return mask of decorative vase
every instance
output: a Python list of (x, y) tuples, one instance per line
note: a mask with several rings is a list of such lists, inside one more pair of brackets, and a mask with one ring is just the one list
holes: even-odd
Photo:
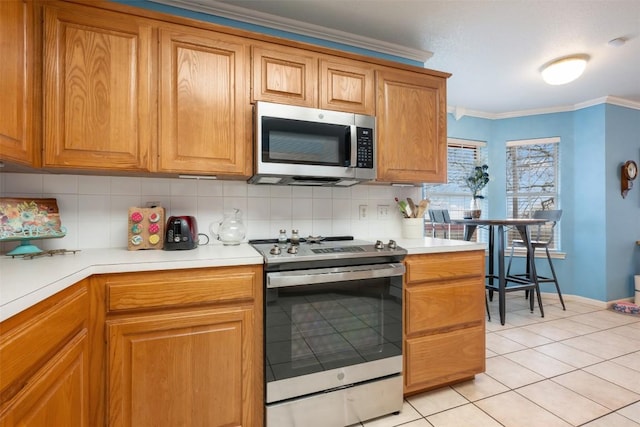
[(469, 216), (473, 219), (479, 219), (481, 215), (481, 208), (480, 201), (479, 199), (475, 197), (471, 199), (470, 206)]

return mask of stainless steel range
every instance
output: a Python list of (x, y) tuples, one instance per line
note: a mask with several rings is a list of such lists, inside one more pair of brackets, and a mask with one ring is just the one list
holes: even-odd
[(291, 426), (318, 427), (344, 426), (399, 411), (403, 402), (402, 359), (402, 279), (405, 269), (402, 262), (407, 252), (391, 241), (385, 243), (354, 240), (348, 237), (301, 239), (300, 244), (279, 243), (275, 240), (249, 242), (265, 257), (265, 382), (266, 426)]

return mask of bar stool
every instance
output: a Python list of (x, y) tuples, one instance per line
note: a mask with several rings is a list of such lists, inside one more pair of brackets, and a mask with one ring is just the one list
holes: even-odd
[[(548, 222), (537, 227), (537, 232), (534, 237), (533, 232), (531, 243), (534, 251), (539, 248), (544, 248), (552, 277), (547, 277), (537, 274), (537, 279), (538, 283), (554, 283), (563, 309), (566, 310), (553, 264), (550, 252), (549, 247), (553, 241), (554, 229), (562, 214), (562, 210), (539, 210), (532, 213), (532, 218), (539, 219), (544, 219)], [(524, 247), (524, 242), (521, 240), (513, 240), (511, 250), (510, 257), (507, 269), (507, 277), (509, 277), (514, 251), (514, 247)], [(547, 223), (551, 223), (550, 234), (548, 238), (545, 238), (542, 233), (542, 229)], [(515, 274), (514, 277), (526, 277), (530, 274), (528, 272), (523, 274)], [(536, 269), (536, 272), (540, 270)], [(535, 253), (534, 258), (535, 261)]]
[(432, 237), (437, 238), (437, 228), (441, 227), (443, 231), (443, 236), (446, 240), (450, 235), (451, 225), (451, 221), (449, 213), (447, 209), (429, 209), (428, 212), (432, 228)]

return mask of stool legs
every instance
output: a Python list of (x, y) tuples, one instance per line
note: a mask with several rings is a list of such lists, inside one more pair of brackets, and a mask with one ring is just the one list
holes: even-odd
[(556, 288), (563, 310), (566, 310), (565, 304), (563, 300), (562, 293), (561, 293), (559, 285), (551, 257), (548, 247), (545, 247), (545, 249), (550, 268), (552, 275), (552, 279), (547, 279), (542, 281), (544, 281), (553, 282)]
[[(551, 255), (548, 246), (544, 246), (548, 263), (549, 265), (552, 277), (550, 278), (546, 277), (538, 276), (538, 283), (554, 283), (555, 287), (564, 311), (566, 309), (565, 305), (559, 285), (555, 270), (553, 264)], [(509, 276), (514, 252), (514, 247), (512, 246), (508, 265), (507, 270), (507, 276)], [(529, 291), (525, 291), (525, 297), (529, 297)]]

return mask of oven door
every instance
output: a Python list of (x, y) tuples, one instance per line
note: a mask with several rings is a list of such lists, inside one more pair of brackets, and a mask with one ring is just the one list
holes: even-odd
[(405, 269), (402, 263), (380, 264), (267, 273), (265, 303), (265, 354), (266, 400), (267, 404), (401, 374), (402, 366), (402, 279)]

